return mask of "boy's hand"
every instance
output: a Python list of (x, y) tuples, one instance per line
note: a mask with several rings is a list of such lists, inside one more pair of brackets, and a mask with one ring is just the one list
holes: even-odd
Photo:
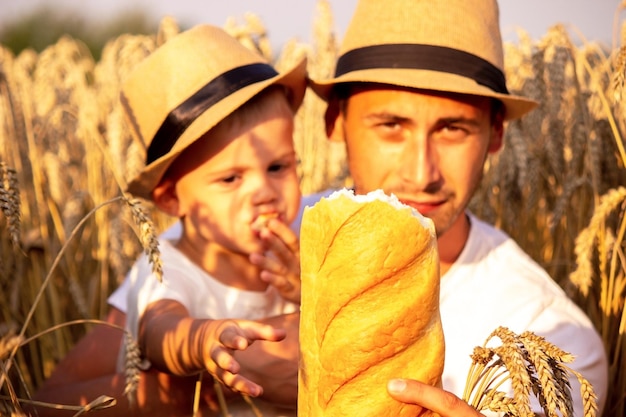
[(202, 355), (204, 366), (216, 380), (234, 391), (254, 397), (261, 395), (264, 391), (261, 386), (238, 374), (240, 370), (240, 366), (233, 356), (234, 351), (247, 349), (255, 340), (278, 341), (284, 340), (286, 334), (285, 330), (275, 328), (271, 326), (248, 320), (232, 320), (228, 319), (207, 321), (205, 331), (202, 337)]
[(267, 254), (254, 253), (250, 255), (250, 262), (260, 267), (262, 270), (260, 277), (263, 281), (267, 282), (277, 288), (283, 298), (296, 303), (300, 303), (300, 291), (301, 287), (300, 276), (300, 263), (299, 242), (297, 237), (293, 231), (286, 225), (277, 219), (273, 219), (268, 222), (267, 226), (259, 231), (259, 236), (264, 243), (268, 251)]

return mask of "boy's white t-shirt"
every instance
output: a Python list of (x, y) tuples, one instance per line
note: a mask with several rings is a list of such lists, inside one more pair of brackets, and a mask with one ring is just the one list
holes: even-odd
[[(299, 305), (283, 299), (273, 286), (269, 286), (265, 292), (246, 291), (225, 285), (192, 262), (174, 246), (182, 233), (182, 226), (177, 222), (159, 236), (159, 248), (163, 271), (163, 279), (161, 283), (152, 272), (152, 267), (146, 255), (142, 254), (134, 264), (123, 282), (111, 295), (108, 300), (109, 304), (126, 313), (126, 328), (137, 341), (139, 320), (149, 304), (160, 299), (170, 299), (178, 301), (187, 308), (193, 318), (225, 319), (229, 318), (255, 320), (299, 311)], [(295, 410), (281, 408), (257, 399), (254, 404), (262, 414), (269, 417), (295, 417)], [(228, 401), (228, 411), (234, 417), (256, 417), (254, 410), (243, 399)], [(297, 218), (294, 222), (293, 230), (298, 234), (304, 207), (309, 200), (318, 201), (322, 194), (311, 196), (304, 200)], [(125, 349), (121, 348), (118, 366), (122, 370)], [(147, 360), (142, 366), (150, 366)]]
[[(152, 274), (151, 268), (147, 261), (146, 255), (142, 255), (134, 264), (122, 283), (108, 298), (108, 304), (128, 314), (127, 298), (131, 280), (131, 276), (135, 276), (134, 280), (141, 279), (140, 275), (146, 278), (148, 274)], [(329, 190), (315, 194), (309, 195), (303, 198), (299, 212), (291, 227), (294, 232), (298, 235), (304, 208), (314, 204), (322, 198), (331, 194), (333, 190)], [(180, 222), (176, 222), (163, 232), (159, 237), (159, 242), (166, 241), (174, 242), (179, 239), (182, 233), (182, 227)], [(159, 250), (163, 251), (161, 246)], [(153, 280), (157, 278), (152, 276)]]
[[(159, 246), (163, 269), (163, 279), (160, 283), (152, 272), (152, 268), (144, 254), (132, 268), (125, 281), (127, 291), (126, 304), (127, 323), (126, 328), (137, 341), (139, 320), (149, 304), (160, 299), (170, 299), (178, 301), (188, 309), (191, 316), (195, 318), (222, 319), (232, 318), (254, 320), (298, 311), (300, 305), (284, 300), (275, 288), (270, 285), (264, 292), (247, 291), (227, 286), (205, 272), (175, 248), (170, 240), (160, 239)], [(295, 417), (297, 411), (274, 406), (273, 404), (257, 400), (255, 405), (263, 415), (275, 417)], [(254, 411), (242, 397), (228, 401), (228, 411), (232, 417), (256, 417)], [(125, 349), (121, 348), (118, 366), (122, 371)], [(142, 368), (150, 366), (149, 362), (144, 361)]]
[(131, 270), (128, 276), (129, 285), (127, 299), (127, 328), (137, 340), (139, 320), (150, 303), (163, 299), (175, 300), (186, 307), (192, 318), (223, 319), (231, 318), (255, 320), (298, 311), (299, 306), (282, 298), (274, 286), (268, 286), (266, 291), (246, 291), (223, 284), (191, 261), (168, 240), (159, 239), (160, 256), (163, 268), (163, 279), (160, 283), (152, 272), (151, 266), (144, 255)]

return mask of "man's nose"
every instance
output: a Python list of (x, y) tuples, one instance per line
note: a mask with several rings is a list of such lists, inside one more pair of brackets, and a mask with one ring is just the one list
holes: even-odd
[(439, 181), (440, 177), (440, 173), (438, 167), (438, 158), (436, 150), (426, 135), (416, 134), (407, 140), (405, 148), (401, 156), (400, 165), (400, 173), (403, 181), (410, 183), (420, 190), (428, 189), (430, 185)]

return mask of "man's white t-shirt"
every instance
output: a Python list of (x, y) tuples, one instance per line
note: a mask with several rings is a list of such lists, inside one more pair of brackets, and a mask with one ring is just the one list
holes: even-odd
[[(602, 340), (583, 311), (571, 301), (553, 279), (506, 234), (469, 214), (471, 223), (469, 238), (459, 258), (441, 279), (440, 296), (440, 310), (446, 346), (443, 387), (460, 396), (463, 392), (474, 346), (483, 346), (487, 338), (497, 327), (503, 326), (518, 334), (528, 331), (535, 333), (565, 351), (574, 355), (576, 359), (568, 366), (582, 374), (592, 385), (598, 395), (598, 404), (602, 410), (606, 397), (608, 378), (607, 363)], [(574, 409), (574, 415), (584, 415), (579, 383), (576, 378), (570, 376)], [(532, 408), (537, 413), (542, 413), (537, 401)], [(496, 338), (496, 346), (500, 341)]]
[[(508, 235), (468, 213), (471, 223), (470, 233), (464, 249), (455, 263), (441, 279), (440, 298), (440, 310), (446, 345), (443, 378), (443, 387), (460, 397), (463, 393), (474, 347), (483, 345), (488, 336), (499, 326), (503, 326), (518, 334), (527, 331), (531, 331), (576, 357), (570, 367), (583, 375), (592, 385), (598, 397), (598, 403), (601, 411), (605, 401), (608, 381), (607, 363), (602, 341), (584, 312), (574, 304), (548, 274), (522, 250)], [(128, 285), (126, 280), (109, 298), (109, 303), (122, 311), (128, 310), (124, 299)], [(576, 378), (571, 378), (575, 415), (582, 415), (582, 402)], [(305, 197), (301, 210), (331, 193), (328, 191)], [(172, 236), (179, 234), (178, 226), (174, 225), (164, 234)], [(301, 216), (294, 222), (293, 229), (298, 232)], [(542, 412), (536, 402), (533, 408), (538, 413)]]

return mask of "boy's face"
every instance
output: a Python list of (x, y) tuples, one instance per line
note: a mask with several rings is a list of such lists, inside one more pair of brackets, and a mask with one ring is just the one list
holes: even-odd
[(449, 94), (435, 94), (417, 90), (387, 88), (359, 88), (354, 90), (338, 118), (333, 133), (346, 142), (350, 171), (357, 193), (365, 193), (377, 189), (396, 194), (399, 199), (433, 220), (439, 236), (449, 230), (461, 217), (481, 179), (484, 162), (488, 152), (495, 151), (501, 146), (502, 122), (491, 123), (491, 100), (486, 98)]
[(170, 202), (176, 210), (166, 209), (168, 213), (182, 218), (184, 226), (184, 237), (201, 255), (209, 245), (220, 247), (226, 251), (246, 254), (263, 250), (258, 234), (254, 229), (254, 222), (259, 216), (266, 215), (274, 216), (288, 225), (296, 218), (301, 197), (296, 169), (297, 162), (293, 141), (293, 116), (284, 99), (274, 95), (272, 100), (267, 100), (250, 113), (229, 123), (221, 124), (212, 129), (207, 137), (201, 139), (176, 160), (177, 169), (170, 184), (173, 196)]

